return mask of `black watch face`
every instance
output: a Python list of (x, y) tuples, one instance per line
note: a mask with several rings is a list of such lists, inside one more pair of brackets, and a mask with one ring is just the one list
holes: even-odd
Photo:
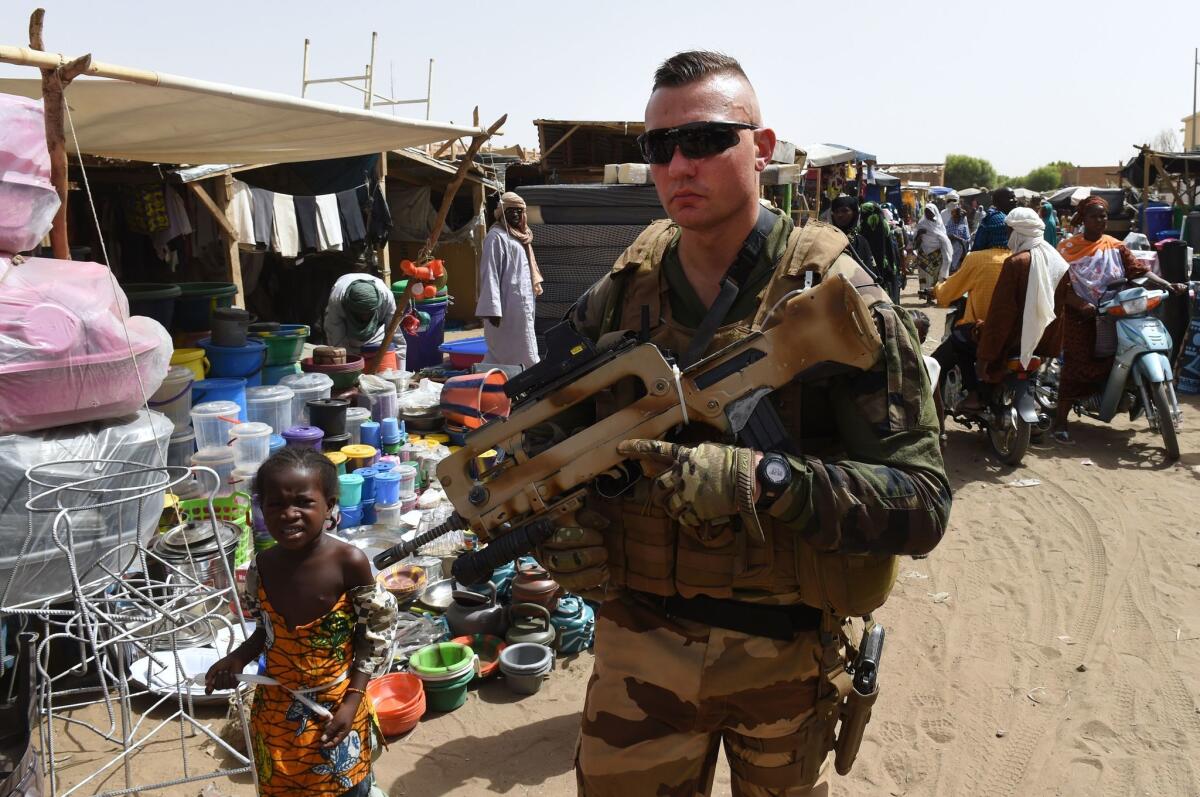
[(772, 484), (777, 485), (785, 483), (788, 475), (789, 465), (785, 460), (777, 459), (772, 458), (764, 462), (764, 476), (767, 481)]

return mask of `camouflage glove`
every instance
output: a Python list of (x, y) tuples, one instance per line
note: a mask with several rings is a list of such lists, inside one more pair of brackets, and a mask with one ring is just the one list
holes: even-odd
[(595, 512), (583, 510), (565, 519), (566, 524), (558, 528), (537, 550), (536, 559), (566, 590), (583, 594), (604, 585), (609, 581), (608, 555), (601, 530), (608, 526), (608, 520)]
[(739, 515), (752, 524), (752, 529), (761, 537), (761, 530), (754, 515), (755, 455), (752, 449), (705, 443), (692, 448), (656, 440), (636, 439), (624, 441), (618, 445), (618, 453), (630, 458), (666, 468), (656, 479), (658, 502), (673, 519), (692, 530), (702, 540), (717, 537), (733, 516)]

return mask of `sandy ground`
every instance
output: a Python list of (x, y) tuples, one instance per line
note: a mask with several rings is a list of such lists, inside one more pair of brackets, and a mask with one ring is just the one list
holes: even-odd
[[(1200, 401), (1187, 396), (1181, 461), (1168, 464), (1144, 424), (1077, 422), (1077, 447), (1035, 448), (1018, 470), (1002, 467), (990, 455), (982, 436), (949, 424), (947, 469), (956, 492), (951, 525), (943, 543), (927, 560), (902, 560), (896, 591), (878, 615), (889, 631), (878, 702), (854, 771), (846, 778), (833, 777), (834, 795), (1105, 795), (1200, 796), (1200, 522)], [(519, 699), (497, 682), (473, 690), (465, 707), (448, 715), (427, 716), (409, 737), (393, 743), (375, 766), (380, 782), (391, 795), (574, 795), (572, 756), (591, 659), (587, 654), (562, 661), (539, 694)], [(145, 757), (142, 765), (166, 778), (179, 771), (179, 755), (165, 750)], [(252, 795), (245, 777), (216, 782), (221, 794)], [(715, 794), (729, 794), (728, 770), (722, 762)], [(197, 740), (192, 761), (214, 763)], [(170, 794), (197, 794), (200, 785), (172, 788)], [(934, 340), (940, 335), (941, 313), (932, 310)], [(1040, 482), (1032, 487), (1009, 486), (1027, 478)]]

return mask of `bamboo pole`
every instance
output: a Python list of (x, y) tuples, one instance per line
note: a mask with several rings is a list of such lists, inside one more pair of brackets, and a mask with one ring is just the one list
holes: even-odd
[[(90, 53), (65, 64), (59, 59), (51, 66), (40, 67), (41, 75), (45, 132), (51, 172), (51, 182), (60, 199), (60, 205), (53, 219), (50, 238), (54, 259), (70, 260), (67, 211), (68, 200), (67, 157), (65, 134), (65, 104), (63, 90), (73, 79), (86, 71), (91, 63)], [(29, 44), (33, 51), (44, 51), (43, 37), (44, 9), (38, 8), (31, 15), (29, 25)]]
[[(477, 153), (485, 141), (498, 132), (507, 119), (507, 115), (503, 115), (482, 134), (474, 136), (454, 176), (444, 192), (442, 202), (432, 227), (429, 238), (418, 254), (418, 262), (426, 262), (431, 259), (455, 195), (463, 182)], [(389, 322), (379, 349), (374, 358), (368, 371), (372, 373), (377, 372), (389, 348), (399, 324), (408, 309), (398, 304), (392, 318)]]

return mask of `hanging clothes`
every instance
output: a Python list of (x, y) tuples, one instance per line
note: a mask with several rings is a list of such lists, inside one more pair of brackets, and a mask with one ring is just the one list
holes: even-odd
[(253, 235), (256, 246), (263, 249), (269, 249), (272, 243), (272, 235), (274, 227), (274, 193), (265, 189), (254, 187), (250, 188), (253, 219)]
[(170, 241), (184, 235), (190, 235), (193, 231), (185, 203), (176, 190), (168, 186), (164, 186), (164, 197), (168, 220), (168, 226), (163, 230), (156, 232), (151, 236), (156, 254), (163, 261), (171, 262), (171, 253), (168, 245)]
[(236, 232), (237, 243), (245, 247), (253, 248), (255, 244), (254, 220), (250, 189), (246, 183), (235, 179), (233, 183), (232, 195), (230, 199), (229, 214), (229, 219)]
[(374, 246), (383, 246), (389, 239), (393, 224), (389, 206), (383, 192), (377, 184), (371, 188), (371, 196), (367, 226), (367, 234), (368, 242)]
[(294, 200), (291, 195), (276, 193), (273, 195), (274, 217), (274, 223), (272, 241), (272, 248), (284, 257), (295, 258), (299, 253), (299, 238)]
[(356, 188), (336, 193), (336, 196), (342, 230), (342, 238), (344, 246), (348, 248), (351, 244), (362, 244), (366, 239), (367, 233)]
[(305, 253), (320, 251), (320, 244), (318, 232), (317, 211), (316, 200), (314, 196), (298, 196), (293, 196), (300, 244), (300, 251)]
[(529, 367), (539, 362), (534, 329), (535, 294), (530, 262), (523, 245), (505, 230), (502, 224), (495, 224), (485, 236), (480, 262), (479, 295), (475, 312), (480, 319), (498, 318), (498, 325), (485, 319), (484, 329), (487, 346), (487, 362), (499, 364)]
[(316, 202), (318, 221), (318, 234), (320, 250), (342, 250), (342, 233), (336, 194), (326, 194), (315, 197)]

